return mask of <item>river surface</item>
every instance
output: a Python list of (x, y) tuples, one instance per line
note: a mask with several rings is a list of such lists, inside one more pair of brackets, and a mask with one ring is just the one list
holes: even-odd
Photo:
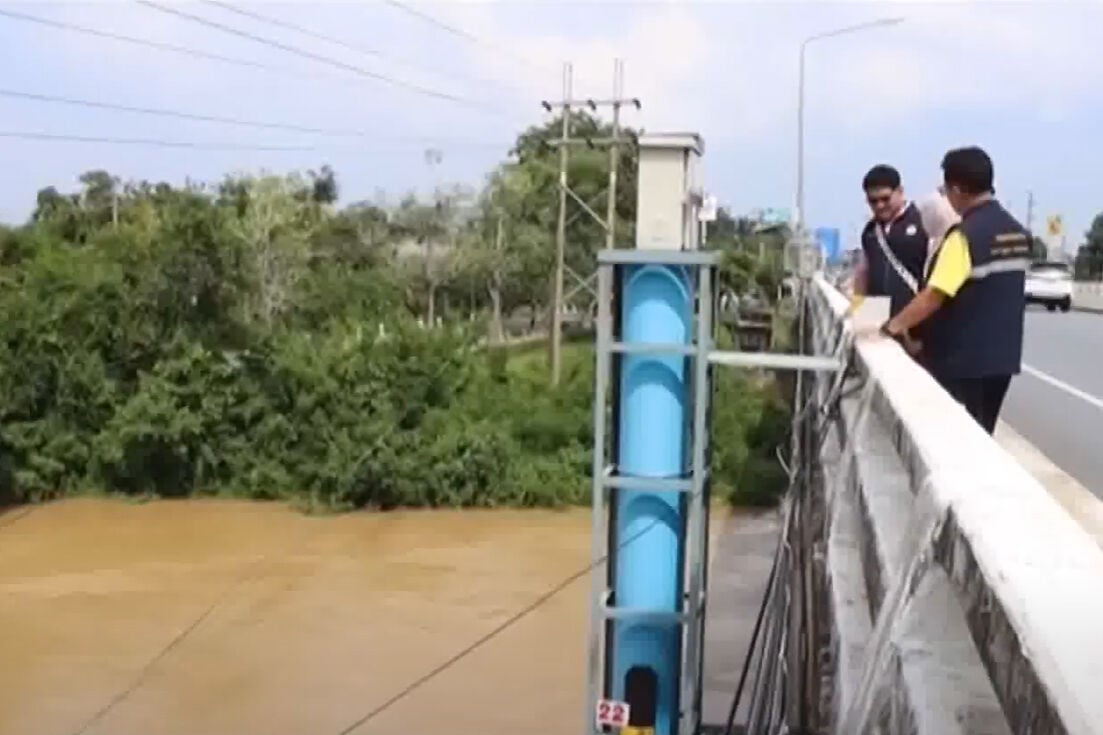
[[(279, 505), (218, 501), (160, 501), (143, 504), (81, 498), (39, 507), (24, 515), (0, 514), (0, 735), (337, 735), (586, 565), (589, 553), (588, 511), (414, 512), (307, 517)], [(349, 733), (367, 735), (567, 733), (577, 731), (582, 719), (587, 580), (585, 576), (499, 636)]]

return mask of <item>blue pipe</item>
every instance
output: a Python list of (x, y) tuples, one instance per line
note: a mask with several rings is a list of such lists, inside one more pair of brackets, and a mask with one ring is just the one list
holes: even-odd
[[(691, 405), (685, 356), (667, 354), (627, 354), (621, 364), (617, 455), (620, 474), (641, 477), (667, 478), (683, 476), (686, 466), (686, 407)], [(615, 607), (679, 613), (682, 608), (684, 536), (683, 494), (675, 491), (620, 490), (616, 495), (615, 528), (611, 544), (614, 549)], [(621, 341), (628, 343), (688, 344), (692, 337), (693, 285), (687, 273), (679, 267), (648, 265), (621, 268)], [(681, 646), (681, 628), (676, 624), (635, 621), (629, 618), (615, 621), (612, 656), (612, 695), (623, 702), (629, 670), (642, 668), (653, 672), (656, 686), (655, 735), (674, 735), (678, 723)]]

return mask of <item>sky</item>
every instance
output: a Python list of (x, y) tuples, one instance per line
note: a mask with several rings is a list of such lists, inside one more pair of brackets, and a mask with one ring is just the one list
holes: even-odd
[[(562, 96), (562, 62), (572, 61), (575, 95), (610, 96), (614, 58), (625, 60), (625, 94), (641, 98), (642, 111), (625, 113), (625, 123), (651, 131), (697, 131), (705, 140), (705, 188), (734, 212), (794, 205), (798, 53), (803, 38), (835, 29), (890, 17), (902, 22), (811, 42), (807, 47), (805, 114), (807, 223), (841, 228), (848, 242), (867, 215), (859, 181), (870, 165), (887, 161), (902, 170), (906, 192), (919, 197), (939, 184), (941, 155), (952, 146), (984, 146), (995, 162), (997, 195), (1024, 221), (1029, 191), (1033, 193), (1035, 229), (1050, 215), (1061, 214), (1073, 248), (1103, 205), (1099, 181), (1103, 168), (1103, 54), (1097, 52), (1103, 9), (1101, 2), (755, 2), (524, 0), (429, 2), (409, 0), (220, 3), (159, 0), (155, 4), (275, 41), (278, 48), (136, 2), (0, 2), (0, 221), (23, 222), (43, 186), (75, 191), (80, 172), (101, 167), (124, 179), (215, 181), (232, 172), (310, 170), (328, 162), (337, 172), (343, 202), (373, 199), (397, 200), (406, 192), (452, 183), (478, 184), (505, 155), (519, 130), (547, 119), (539, 101)], [(276, 127), (260, 128), (50, 103), (26, 93), (330, 131), (330, 135)], [(233, 64), (45, 26), (3, 14), (8, 12), (183, 47), (244, 62)], [(80, 142), (12, 137), (10, 133), (172, 141), (200, 147), (168, 148), (94, 140)], [(342, 44), (234, 13), (233, 7), (296, 25)], [(426, 148), (441, 150), (439, 165), (426, 163)]]

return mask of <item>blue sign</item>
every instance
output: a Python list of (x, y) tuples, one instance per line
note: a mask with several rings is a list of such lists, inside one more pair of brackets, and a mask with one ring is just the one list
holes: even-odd
[(814, 230), (814, 235), (816, 242), (822, 253), (824, 260), (827, 264), (836, 264), (840, 262), (841, 253), (840, 242), (840, 230), (836, 228), (819, 227)]

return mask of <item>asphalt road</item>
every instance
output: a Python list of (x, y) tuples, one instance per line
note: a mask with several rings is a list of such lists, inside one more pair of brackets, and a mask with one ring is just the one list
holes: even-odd
[(1099, 497), (1103, 499), (1103, 315), (1083, 312), (1051, 313), (1031, 307), (1027, 314), (1023, 373), (1013, 381), (1002, 415), (1008, 424), (1050, 458), (1049, 459)]

